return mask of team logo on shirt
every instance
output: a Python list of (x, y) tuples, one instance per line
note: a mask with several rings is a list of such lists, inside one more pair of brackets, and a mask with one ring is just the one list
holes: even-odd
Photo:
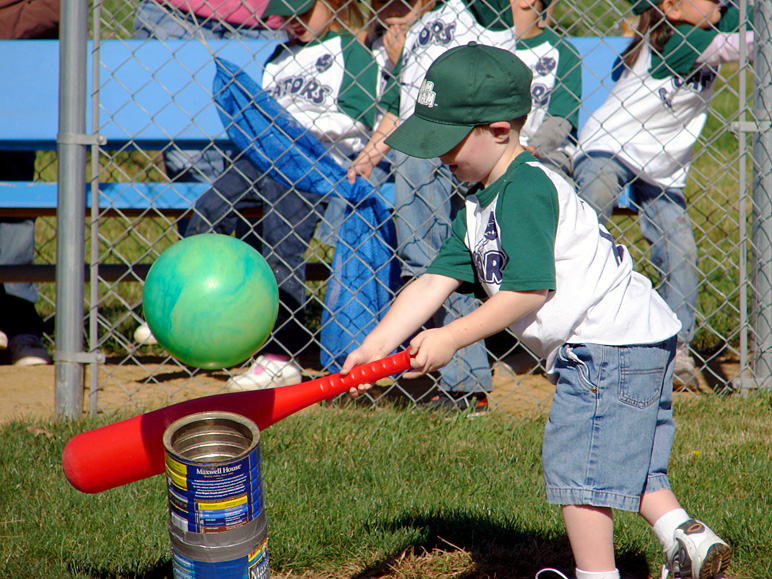
[(502, 252), (498, 250), (484, 251), (475, 252), (474, 256), (475, 268), (482, 283), (496, 285), (500, 285), (502, 280), (503, 270), (506, 263), (506, 255)]
[(712, 87), (717, 75), (716, 71), (711, 68), (703, 68), (696, 71), (685, 79), (678, 76), (671, 77), (671, 89), (664, 88), (660, 88), (658, 92), (660, 98), (666, 107), (672, 108), (674, 95), (681, 91), (685, 91), (698, 93), (703, 91)]
[(419, 91), (417, 99), (417, 104), (418, 104), (431, 108), (435, 106), (436, 92), (433, 91), (434, 83), (425, 79), (424, 80)]
[(494, 240), (498, 238), (498, 232), (496, 222), (493, 214), (491, 212), (484, 234), (485, 240)]
[(273, 97), (277, 99), (287, 95), (302, 99), (314, 104), (320, 105), (324, 103), (328, 95), (332, 94), (332, 88), (324, 85), (312, 77), (291, 76), (281, 79), (277, 79), (275, 86), (267, 89), (269, 94)]
[(557, 65), (556, 59), (554, 57), (546, 56), (539, 59), (534, 68), (534, 72), (541, 76), (545, 76), (549, 74), (555, 70)]
[(534, 106), (541, 107), (546, 107), (549, 103), (552, 91), (549, 87), (543, 84), (533, 83), (531, 89), (532, 102)]
[(409, 51), (404, 51), (402, 58), (402, 68), (404, 69), (411, 56), (419, 50), (429, 45), (435, 45), (446, 46), (454, 40), (455, 34), (456, 22), (447, 23), (441, 20), (436, 20), (425, 24), (419, 32), (416, 40), (411, 47)]
[(319, 57), (316, 61), (315, 65), (318, 72), (321, 73), (329, 69), (332, 65), (334, 60), (331, 54), (327, 53)]
[(482, 283), (500, 285), (502, 280), (502, 273), (507, 261), (507, 257), (505, 253), (501, 251), (497, 242), (499, 238), (497, 226), (493, 212), (491, 213), (482, 238), (475, 248), (473, 256), (476, 271)]
[(447, 23), (441, 20), (436, 20), (426, 24), (419, 32), (417, 39), (417, 45), (424, 47), (429, 44), (446, 45), (450, 43), (454, 38), (456, 23), (454, 22)]

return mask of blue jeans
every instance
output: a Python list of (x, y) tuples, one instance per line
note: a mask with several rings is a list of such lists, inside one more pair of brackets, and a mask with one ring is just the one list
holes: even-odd
[[(35, 309), (35, 304), (38, 298), (38, 289), (35, 283), (0, 283), (0, 330), (4, 332), (9, 339), (20, 334), (30, 334), (41, 337), (44, 329), (42, 319)], [(35, 220), (23, 218), (17, 219), (10, 218), (0, 220), (0, 265), (26, 265), (34, 263), (35, 241)], [(36, 153), (24, 151), (0, 151), (0, 180), (15, 181), (32, 181), (35, 177), (35, 165)]]
[[(42, 319), (35, 309), (35, 304), (38, 297), (38, 290), (36, 284), (30, 283), (6, 283), (0, 285), (0, 331), (4, 332), (9, 339), (20, 334), (30, 334), (41, 337), (44, 329)], [(0, 265), (25, 265), (34, 263), (35, 223), (33, 219), (9, 219), (0, 221)]]
[[(34, 263), (35, 226), (34, 219), (9, 219), (0, 221), (0, 265), (26, 265)], [(32, 303), (36, 303), (38, 296), (37, 284), (32, 283), (3, 283), (5, 293), (25, 300)]]
[(559, 349), (555, 363), (556, 388), (543, 440), (543, 466), (547, 500), (551, 504), (607, 507), (638, 512), (641, 494), (670, 488), (667, 471), (675, 429), (672, 412), (672, 384), (676, 339), (673, 337), (658, 344), (619, 346), (592, 344), (565, 344)]
[[(196, 31), (200, 31), (205, 40), (248, 39), (286, 40), (285, 32), (268, 29), (248, 28), (234, 28), (216, 20), (198, 21), (192, 16), (171, 6), (151, 0), (142, 0), (137, 8), (134, 25), (133, 38), (140, 40), (153, 38), (163, 40), (198, 39)], [(164, 161), (168, 177), (173, 180), (187, 182), (191, 181), (213, 183), (225, 169), (225, 160), (223, 154), (214, 148), (205, 150), (183, 150), (175, 148), (164, 153)]]
[(692, 340), (694, 333), (699, 276), (697, 264), (697, 249), (682, 189), (675, 188), (665, 189), (659, 186), (648, 183), (618, 160), (607, 154), (591, 154), (578, 158), (574, 167), (574, 177), (577, 183), (579, 195), (584, 199), (598, 212), (600, 224), (607, 222), (624, 187), (630, 185), (632, 198), (640, 213), (639, 223), (642, 235), (651, 245), (651, 261), (661, 275), (662, 282), (658, 290), (660, 294), (677, 316), (683, 327), (677, 336), (680, 344), (688, 344)]
[[(279, 291), (279, 307), (277, 320), (270, 340), (262, 349), (263, 353), (284, 354), (296, 357), (313, 341), (313, 335), (304, 325), (306, 302), (306, 277), (304, 256), (325, 205), (319, 195), (301, 193), (293, 188), (289, 189), (269, 177), (262, 175), (246, 157), (240, 157), (216, 179), (212, 187), (197, 199), (192, 216), (182, 236), (214, 232), (229, 235), (233, 233), (262, 253), (274, 273)], [(263, 207), (263, 218), (258, 221), (246, 219), (241, 215), (246, 209)]]
[[(394, 211), (397, 236), (397, 253), (400, 258), (403, 278), (412, 278), (422, 274), (437, 254), (442, 243), (450, 234), (452, 218), (457, 208), (453, 206), (454, 188), (451, 173), (436, 159), (417, 159), (395, 151), (394, 156), (395, 178), (395, 203)], [(460, 350), (447, 366), (440, 369), (440, 387), (447, 390), (470, 392), (482, 390), (492, 392), (492, 376), (484, 342), (480, 341)], [(443, 326), (477, 308), (477, 300), (463, 294), (453, 294), (434, 317), (433, 325), (437, 327)]]

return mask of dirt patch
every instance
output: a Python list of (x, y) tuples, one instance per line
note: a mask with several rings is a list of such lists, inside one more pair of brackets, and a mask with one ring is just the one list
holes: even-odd
[[(112, 413), (118, 411), (137, 414), (176, 402), (222, 392), (229, 375), (228, 371), (202, 371), (183, 368), (162, 357), (147, 357), (130, 364), (120, 360), (111, 360), (99, 366), (98, 389), (95, 408), (97, 412)], [(529, 356), (521, 354), (509, 357), (494, 366), (494, 390), (490, 396), (491, 408), (505, 412), (516, 417), (537, 416), (548, 412), (553, 388)], [(55, 366), (34, 366), (30, 367), (0, 366), (0, 423), (16, 418), (49, 418), (55, 416)], [(739, 362), (732, 360), (716, 360), (700, 376), (700, 386), (694, 393), (706, 392), (719, 388), (739, 372)], [(92, 406), (89, 369), (87, 365), (85, 373), (84, 413), (90, 413)], [(307, 380), (320, 374), (311, 364), (305, 364)]]

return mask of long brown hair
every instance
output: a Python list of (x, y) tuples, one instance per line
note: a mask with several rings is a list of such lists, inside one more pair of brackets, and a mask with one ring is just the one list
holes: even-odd
[(356, 0), (323, 0), (328, 7), (332, 10), (335, 16), (330, 25), (331, 30), (345, 31), (355, 35), (362, 31), (365, 26), (365, 18)]
[(621, 56), (622, 61), (628, 69), (632, 69), (644, 46), (647, 42), (651, 49), (658, 52), (662, 52), (667, 41), (672, 37), (674, 30), (672, 26), (660, 8), (652, 6), (640, 15), (633, 40), (624, 51)]

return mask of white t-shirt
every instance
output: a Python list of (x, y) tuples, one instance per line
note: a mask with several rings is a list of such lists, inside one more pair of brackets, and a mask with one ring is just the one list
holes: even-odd
[(653, 344), (676, 335), (681, 325), (676, 316), (654, 289), (646, 277), (634, 271), (631, 257), (625, 247), (616, 244), (607, 230), (598, 223), (597, 215), (558, 174), (546, 168), (528, 153), (522, 153), (512, 162), (503, 176), (486, 188), (474, 187), (453, 224), (452, 233), (427, 271), (472, 283), (489, 297), (502, 290), (513, 291), (551, 290), (544, 304), (512, 325), (510, 329), (534, 353), (546, 359), (547, 371), (552, 371), (557, 350), (563, 343), (593, 343), (611, 345)]
[(717, 73), (717, 67), (700, 58), (716, 38), (722, 36), (723, 31), (736, 29), (739, 18), (737, 9), (725, 9), (717, 28), (705, 30), (685, 25), (678, 26), (660, 57), (645, 44), (631, 71), (624, 70), (604, 103), (589, 118), (580, 132), (576, 159), (588, 152), (601, 152), (613, 154), (644, 179), (665, 188), (685, 188), (694, 146), (704, 127)]
[(375, 119), (378, 84), (378, 67), (370, 52), (352, 36), (329, 33), (317, 41), (280, 47), (264, 67), (263, 86), (296, 120), (327, 147), (337, 162), (345, 166), (354, 155), (360, 151), (368, 140)]

